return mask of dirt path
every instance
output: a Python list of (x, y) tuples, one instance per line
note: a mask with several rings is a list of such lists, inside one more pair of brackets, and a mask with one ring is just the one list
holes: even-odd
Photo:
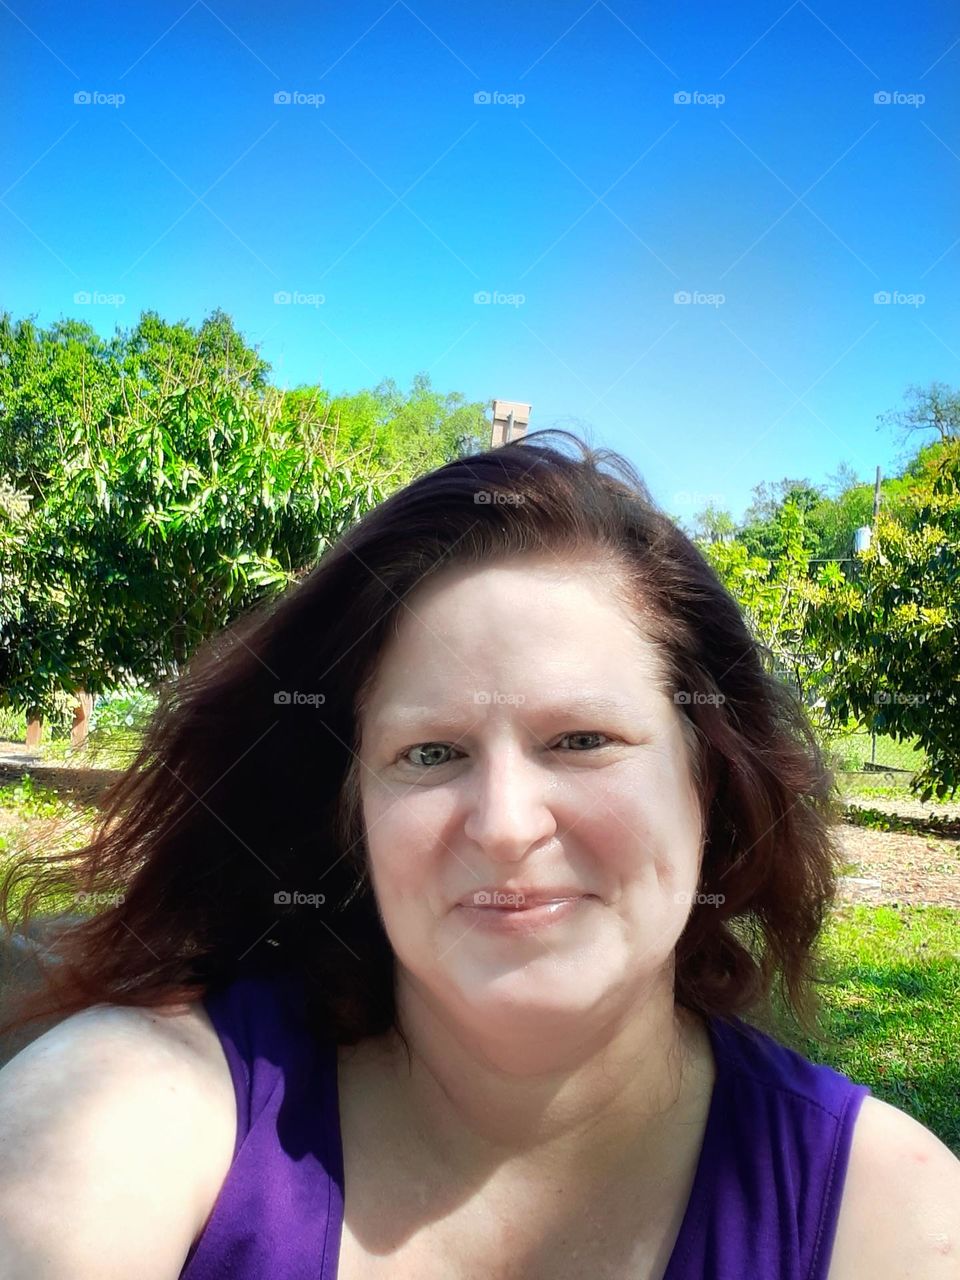
[(904, 905), (938, 905), (960, 908), (960, 839), (879, 831), (845, 824), (839, 833), (849, 873), (841, 881), (842, 901), (857, 903), (896, 903)]

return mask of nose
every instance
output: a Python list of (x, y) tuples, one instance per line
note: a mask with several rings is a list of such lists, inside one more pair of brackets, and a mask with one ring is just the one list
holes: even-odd
[(555, 834), (558, 826), (549, 804), (551, 782), (547, 772), (515, 745), (501, 745), (475, 764), (465, 798), (464, 834), (493, 862), (518, 862), (529, 850)]

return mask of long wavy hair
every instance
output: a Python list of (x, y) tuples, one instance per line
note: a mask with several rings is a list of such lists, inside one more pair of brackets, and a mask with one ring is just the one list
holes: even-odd
[(0, 917), (21, 930), (65, 891), (110, 904), (61, 928), (41, 982), (9, 1007), (2, 1031), (42, 1017), (64, 1016), (100, 1002), (161, 1008), (190, 1001), (238, 977), (295, 974), (303, 981), (314, 1025), (326, 1036), (346, 1045), (397, 1026), (394, 992), (395, 961), (371, 887), (358, 787), (358, 725), (383, 645), (395, 631), (409, 592), (447, 566), (480, 565), (497, 558), (547, 552), (565, 564), (600, 563), (660, 653), (669, 695), (676, 703), (700, 800), (705, 838), (698, 897), (676, 947), (675, 1002), (708, 1018), (768, 1011), (774, 988), (802, 1025), (816, 1035), (817, 940), (836, 888), (838, 802), (829, 771), (800, 702), (773, 671), (771, 655), (750, 633), (740, 609), (699, 549), (656, 504), (629, 461), (565, 431), (550, 430), (443, 465), (400, 489), (353, 525), (297, 585), (205, 642), (179, 677), (165, 686), (136, 758), (106, 794), (91, 842), (68, 855), (27, 852), (8, 865), (0, 890)]

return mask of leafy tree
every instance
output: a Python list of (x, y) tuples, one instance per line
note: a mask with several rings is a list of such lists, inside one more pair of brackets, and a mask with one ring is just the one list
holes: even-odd
[(88, 324), (73, 320), (59, 320), (47, 330), (38, 329), (32, 318), (14, 322), (7, 312), (0, 315), (0, 473), (21, 490), (39, 498), (60, 452), (63, 431), (73, 428), (82, 418), (98, 421), (115, 401), (118, 385), (117, 344), (103, 341)]
[(873, 730), (903, 741), (918, 739), (927, 759), (911, 783), (922, 799), (952, 795), (960, 788), (960, 648), (957, 631), (960, 618), (960, 440), (947, 443), (927, 464), (910, 495), (904, 499), (902, 519), (880, 509), (870, 548), (859, 556), (855, 574), (848, 579), (835, 564), (825, 565), (807, 591), (810, 601), (805, 633), (825, 656), (826, 713), (833, 722), (845, 725), (852, 716)]
[(806, 515), (823, 500), (823, 493), (806, 479), (798, 480), (785, 478), (775, 483), (762, 482), (753, 489), (753, 501), (745, 512), (738, 535), (752, 556), (777, 561), (786, 551), (787, 534), (781, 523), (781, 516), (788, 502)]
[(69, 706), (64, 693), (154, 684), (176, 671), (200, 642), (258, 600), (294, 581), (357, 516), (418, 473), (489, 442), (484, 406), (433, 390), (426, 375), (418, 375), (409, 394), (390, 381), (352, 396), (333, 397), (318, 386), (282, 392), (267, 383), (268, 365), (244, 340), (225, 313), (216, 310), (197, 330), (146, 311), (132, 330), (104, 341), (88, 325), (64, 319), (44, 331), (29, 321), (0, 317), (0, 702), (62, 724)]
[[(428, 374), (416, 374), (409, 393), (404, 393), (393, 380), (385, 380), (372, 390), (326, 399), (331, 422), (339, 429), (339, 446), (348, 449), (369, 448), (374, 462), (393, 474), (397, 487), (447, 461), (488, 447), (490, 430), (483, 405), (477, 402), (469, 403), (461, 393), (444, 394), (432, 388)], [(316, 392), (317, 388), (299, 389), (298, 394)]]
[(753, 554), (745, 541), (738, 539), (702, 544), (702, 550), (740, 606), (755, 637), (769, 652), (773, 669), (784, 678), (791, 679), (800, 698), (809, 699), (820, 663), (805, 634), (805, 619), (808, 603), (805, 591), (810, 553), (809, 531), (802, 506), (788, 500), (777, 515), (777, 530), (783, 549), (776, 562)]
[(730, 512), (719, 508), (711, 502), (694, 516), (693, 533), (694, 538), (708, 542), (727, 541), (736, 534), (736, 524)]
[(960, 392), (941, 382), (935, 381), (925, 388), (914, 384), (907, 388), (905, 395), (910, 401), (906, 409), (878, 415), (878, 426), (892, 426), (908, 437), (917, 432), (936, 431), (941, 443), (948, 443), (960, 439)]
[(294, 426), (282, 420), (282, 393), (270, 388), (264, 393), (227, 374), (182, 385), (173, 377), (151, 393), (133, 394), (128, 413), (95, 426), (81, 420), (65, 438), (59, 466), (41, 501), (17, 525), (12, 516), (3, 517), (0, 556), (14, 595), (0, 619), (4, 642), (0, 656), (0, 686), (4, 703), (59, 718), (58, 690), (101, 692), (114, 687), (156, 683), (176, 671), (202, 640), (264, 596), (290, 584), (354, 518), (382, 498), (383, 473), (361, 454), (332, 463), (326, 451), (326, 422), (302, 416)]
[(130, 333), (117, 332), (109, 341), (101, 338), (88, 323), (70, 319), (58, 320), (46, 330), (38, 328), (32, 318), (14, 322), (6, 311), (0, 317), (0, 473), (34, 497), (41, 497), (68, 435), (82, 422), (90, 426), (127, 412), (129, 398), (148, 396), (173, 376), (189, 382), (199, 377), (233, 376), (246, 385), (263, 388), (269, 367), (242, 339), (225, 313), (217, 309), (195, 331), (184, 322), (168, 325), (153, 311), (144, 312)]

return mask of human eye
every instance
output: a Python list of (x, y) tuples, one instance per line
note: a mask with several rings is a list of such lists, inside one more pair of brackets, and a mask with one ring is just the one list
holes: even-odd
[[(577, 731), (562, 735), (560, 740), (592, 738), (606, 738), (607, 742), (598, 745), (602, 747), (613, 742), (608, 736), (598, 731)], [(597, 749), (597, 747), (587, 748), (591, 750)]]
[[(397, 755), (395, 763), (422, 771), (428, 771), (452, 762), (451, 758), (440, 758), (445, 753), (454, 752), (461, 755), (457, 748), (443, 742), (424, 742), (407, 747)], [(572, 749), (575, 754), (584, 754), (613, 744), (613, 739), (599, 731), (575, 731), (560, 736), (560, 744), (569, 740), (578, 741), (581, 745)], [(606, 739), (602, 742), (582, 744), (584, 739)], [(420, 759), (415, 758), (415, 753), (421, 753)]]
[[(408, 765), (413, 768), (435, 768), (450, 761), (444, 760), (435, 759), (437, 753), (456, 750), (448, 744), (436, 742), (427, 742), (414, 745), (403, 750), (397, 757), (397, 763)], [(408, 758), (415, 752), (421, 752), (434, 757), (428, 764)]]

